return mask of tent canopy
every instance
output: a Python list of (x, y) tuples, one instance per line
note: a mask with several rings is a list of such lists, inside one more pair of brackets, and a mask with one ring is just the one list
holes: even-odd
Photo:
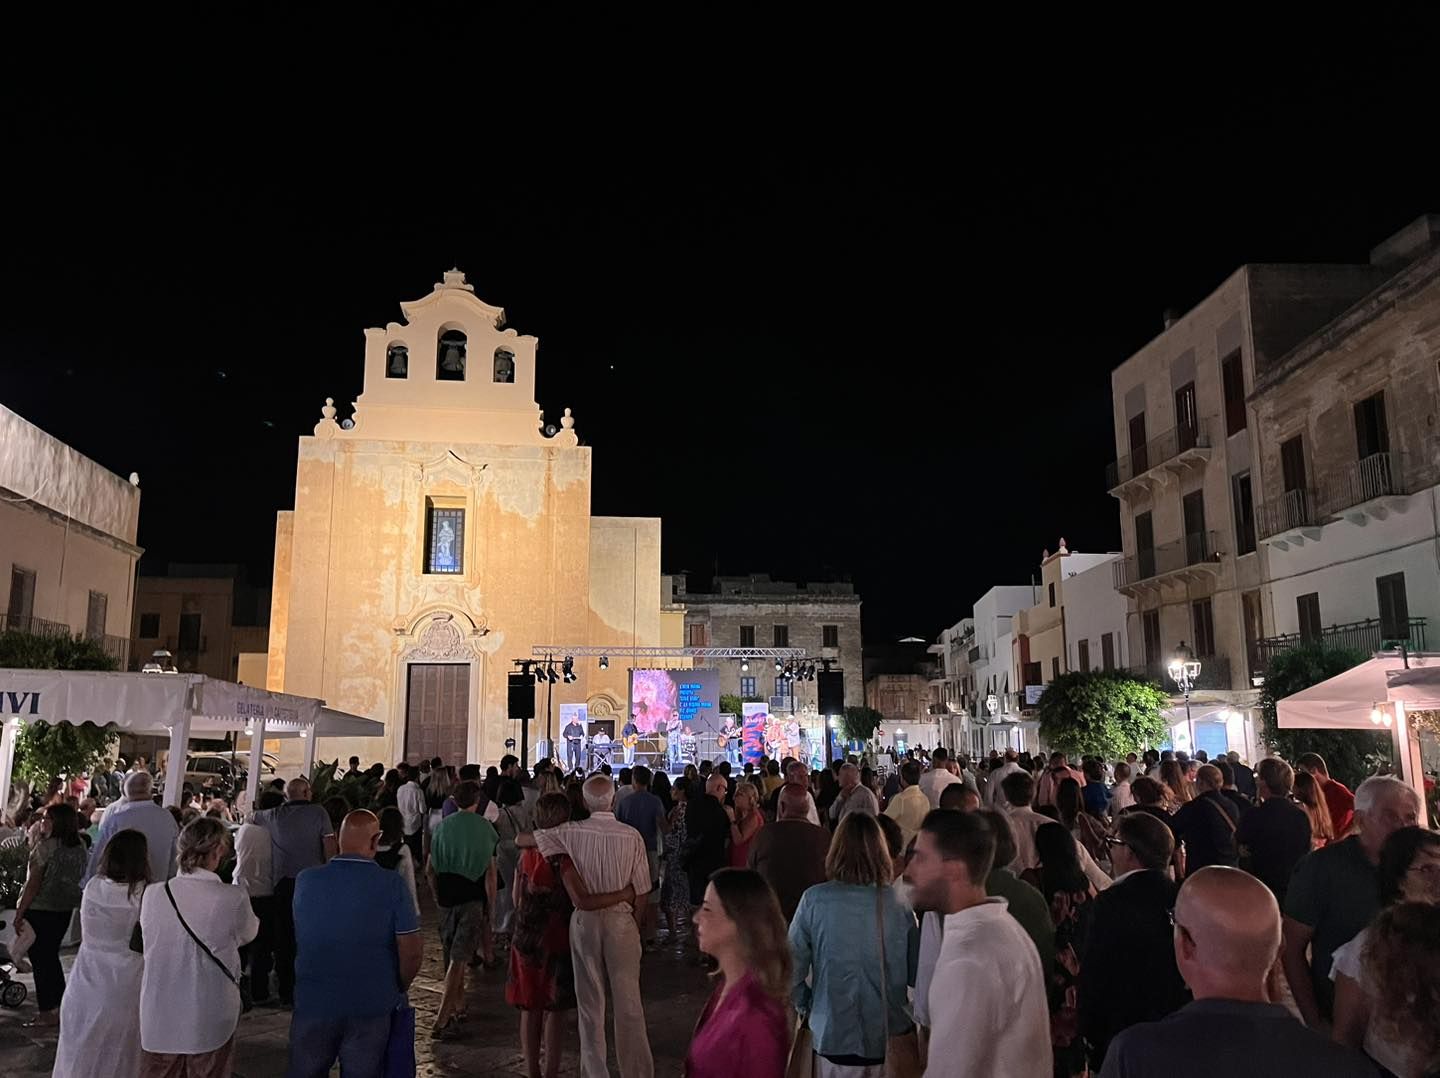
[(1409, 710), (1440, 708), (1440, 655), (1422, 654), (1408, 656), (1409, 665), (1397, 654), (1378, 656), (1277, 702), (1277, 723), (1280, 728), (1349, 729), (1377, 730), (1370, 714), (1377, 705), (1402, 701)]

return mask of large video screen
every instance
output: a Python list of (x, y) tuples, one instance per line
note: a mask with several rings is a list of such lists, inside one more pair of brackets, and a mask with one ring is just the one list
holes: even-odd
[(631, 672), (630, 713), (641, 734), (648, 735), (664, 731), (672, 718), (677, 718), (691, 734), (719, 733), (719, 671), (712, 669), (674, 670), (638, 669)]

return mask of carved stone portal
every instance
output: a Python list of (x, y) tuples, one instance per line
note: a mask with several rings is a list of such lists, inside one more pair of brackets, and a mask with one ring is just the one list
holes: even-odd
[(403, 660), (413, 662), (473, 661), (479, 658), (475, 650), (465, 640), (465, 635), (455, 623), (453, 614), (442, 612), (434, 615), (427, 626), (420, 632), (418, 642), (404, 653)]

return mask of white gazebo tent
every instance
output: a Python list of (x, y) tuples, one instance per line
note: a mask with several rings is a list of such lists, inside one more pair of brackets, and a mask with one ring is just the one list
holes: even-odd
[(1411, 785), (1424, 803), (1423, 767), (1419, 742), (1406, 715), (1408, 711), (1440, 709), (1440, 654), (1430, 653), (1417, 654), (1381, 653), (1359, 665), (1277, 702), (1277, 724), (1282, 728), (1366, 730), (1391, 733), (1399, 777)]
[(18, 669), (0, 669), (0, 792), (8, 796), (17, 733), (22, 722), (110, 725), (133, 734), (169, 735), (170, 744), (163, 803), (179, 804), (190, 736), (200, 734), (218, 736), (242, 732), (251, 737), (247, 795), (250, 805), (255, 801), (265, 738), (298, 737), (305, 738), (304, 769), (308, 775), (314, 761), (317, 736), (381, 736), (384, 724), (323, 706), (322, 700), (260, 689), (192, 674), (100, 672)]

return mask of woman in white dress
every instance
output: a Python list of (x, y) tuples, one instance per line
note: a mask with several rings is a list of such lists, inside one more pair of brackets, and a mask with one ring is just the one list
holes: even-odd
[(136, 1078), (140, 1069), (139, 1001), (144, 958), (128, 946), (140, 916), (141, 899), (150, 874), (145, 834), (135, 830), (117, 831), (102, 852), (97, 872), (84, 889), (81, 907), (82, 941), (62, 999), (60, 1035), (52, 1078)]

